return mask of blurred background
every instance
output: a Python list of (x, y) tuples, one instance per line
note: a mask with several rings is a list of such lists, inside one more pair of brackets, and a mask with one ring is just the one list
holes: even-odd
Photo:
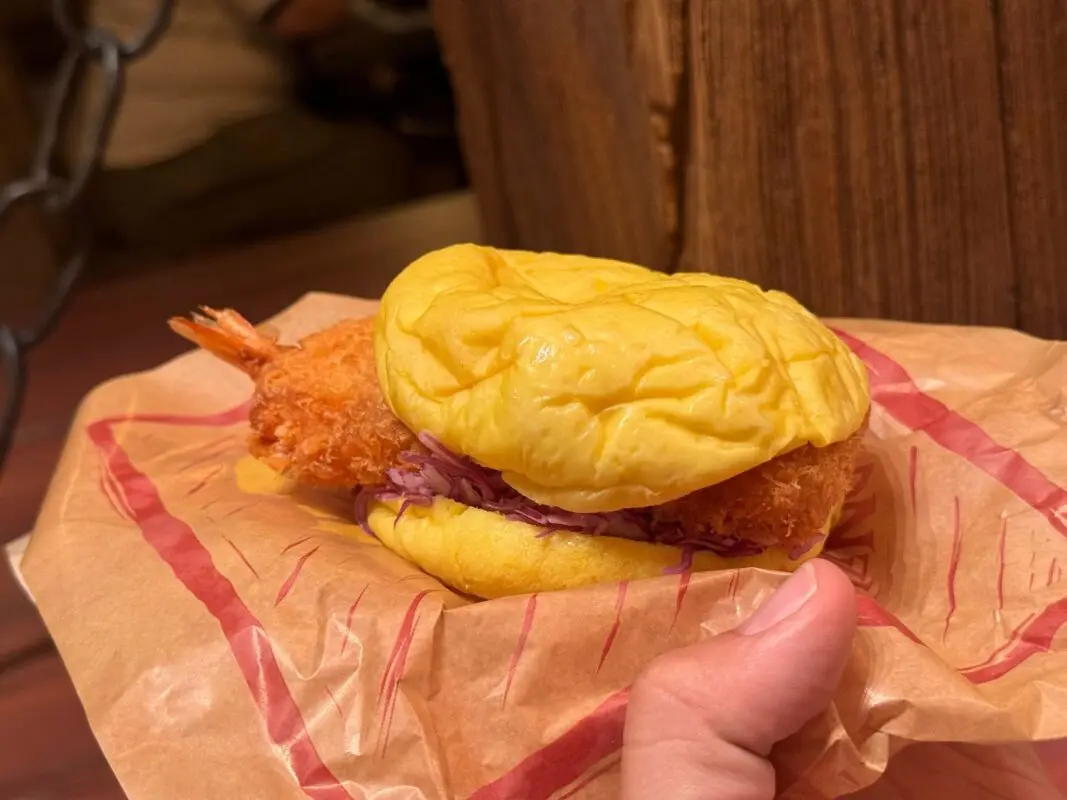
[[(466, 186), (466, 177), (455, 134), (452, 94), (425, 2), (406, 0), (300, 0), (296, 2), (184, 0), (176, 5), (165, 37), (126, 73), (124, 96), (87, 205), (100, 241), (89, 279), (106, 280), (126, 270), (153, 269), (192, 252), (313, 227)], [(51, 85), (68, 45), (53, 21), (48, 1), (7, 0), (0, 9), (0, 100), (4, 123), (0, 164), (6, 179), (26, 170)], [(78, 20), (130, 39), (149, 22), (157, 4), (143, 0), (110, 0), (104, 3), (67, 3)], [(16, 304), (50, 282), (47, 259), (28, 259), (2, 272), (2, 296)], [(99, 99), (99, 70), (88, 69), (83, 101), (65, 128), (74, 149), (87, 136)], [(5, 263), (11, 264), (10, 232), (5, 231)]]
[[(35, 346), (0, 351), (0, 413), (19, 418), (0, 476), (0, 544), (19, 540), (32, 526), (78, 402), (92, 386), (117, 374), (149, 368), (187, 348), (164, 324), (200, 304), (232, 306), (257, 322), (313, 290), (376, 297), (396, 272), (425, 251), (461, 241), (618, 257), (658, 268), (715, 271), (788, 291), (822, 315), (1005, 326), (1052, 339), (1067, 335), (1067, 5), (1061, 0), (840, 0), (559, 0), (550, 4), (490, 0), (311, 0), (0, 0), (0, 190), (0, 334), (31, 326), (58, 298), (66, 302)], [(0, 561), (0, 799), (119, 800), (123, 795), (94, 742), (57, 654), (37, 614)], [(85, 263), (71, 292), (58, 291), (77, 265)], [(71, 91), (57, 104), (54, 88), (67, 74)]]

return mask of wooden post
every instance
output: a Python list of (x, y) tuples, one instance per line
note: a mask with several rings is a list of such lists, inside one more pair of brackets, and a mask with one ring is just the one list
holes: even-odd
[(436, 0), (438, 30), (458, 95), (461, 135), (491, 241), (506, 246), (577, 251), (628, 259), (666, 270), (703, 270), (735, 275), (790, 292), (822, 314), (1016, 326), (1046, 336), (1067, 338), (1067, 237), (1067, 6), (1061, 0), (991, 3), (984, 0), (562, 0), (552, 3)]

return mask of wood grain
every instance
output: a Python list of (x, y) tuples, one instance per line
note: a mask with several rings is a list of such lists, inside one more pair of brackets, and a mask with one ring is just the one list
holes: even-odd
[(538, 3), (501, 3), (496, 0), (441, 0), (433, 5), (447, 65), (460, 88), (459, 124), (472, 155), (469, 162), (487, 228), (494, 241), (504, 245), (535, 241), (540, 249), (567, 250), (583, 249), (607, 256), (625, 256), (664, 267), (669, 259), (668, 225), (657, 186), (661, 181), (645, 99), (627, 69), (629, 37), (625, 4), (616, 0), (568, 0), (551, 4), (551, 13)]
[(459, 99), (464, 146), (479, 199), (494, 222), (486, 228), (492, 242), (535, 249), (566, 249), (619, 257), (668, 269), (695, 269), (736, 275), (791, 292), (819, 313), (1018, 327), (1048, 336), (1067, 337), (1067, 282), (1060, 277), (1067, 252), (1067, 5), (1061, 0), (1014, 2), (958, 0), (598, 0), (585, 6), (607, 22), (592, 36), (576, 20), (572, 2), (551, 7), (444, 0), (437, 5), (441, 37)]
[(1067, 3), (1061, 1), (1017, 2), (1010, 1), (997, 3), (1005, 132), (1013, 237), (1012, 241), (1018, 286), (1020, 319), (1025, 328), (1042, 336), (1067, 337), (1067, 189)]
[(693, 2), (690, 21), (694, 82), (690, 217), (687, 228), (692, 234), (681, 267), (719, 270), (790, 291), (824, 315), (894, 316), (932, 321), (1014, 323), (1015, 319), (992, 16), (978, 14), (973, 0), (767, 3), (725, 0), (717, 3)]
[(646, 105), (653, 141), (653, 155), (658, 173), (658, 183), (651, 188), (655, 193), (652, 197), (662, 210), (667, 243), (667, 268), (677, 263), (686, 237), (682, 228), (686, 185), (685, 168), (689, 152), (690, 74), (686, 20), (687, 0), (630, 0), (627, 11), (628, 52), (634, 75)]

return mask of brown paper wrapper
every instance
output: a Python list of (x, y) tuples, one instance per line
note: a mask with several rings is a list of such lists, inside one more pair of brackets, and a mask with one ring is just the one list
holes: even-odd
[[(299, 491), (246, 457), (248, 379), (201, 352), (98, 388), (81, 409), (23, 564), (25, 575), (63, 656), (103, 749), (132, 800), (227, 797), (344, 799), (376, 796), (506, 798), (614, 798), (628, 685), (654, 655), (734, 627), (784, 579), (780, 574), (755, 570), (677, 576), (481, 602), (458, 597), (355, 527), (347, 502)], [(845, 568), (857, 585), (860, 625), (851, 660), (831, 708), (773, 752), (782, 797), (830, 798), (864, 789), (865, 797), (1057, 797), (1030, 742), (1067, 737), (1067, 525), (1066, 347), (1007, 331), (844, 321), (836, 328), (870, 368), (874, 405), (859, 481), (825, 556)], [(313, 294), (274, 321), (287, 339), (375, 309), (367, 301)]]

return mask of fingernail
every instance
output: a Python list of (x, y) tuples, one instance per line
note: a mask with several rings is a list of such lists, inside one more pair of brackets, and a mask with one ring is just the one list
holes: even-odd
[(745, 635), (757, 635), (776, 625), (800, 610), (817, 591), (816, 571), (811, 563), (807, 562), (791, 576), (747, 619), (736, 628), (736, 632)]

